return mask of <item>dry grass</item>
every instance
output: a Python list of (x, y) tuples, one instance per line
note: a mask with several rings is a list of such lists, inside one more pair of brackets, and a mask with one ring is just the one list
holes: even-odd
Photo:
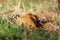
[[(7, 40), (9, 40), (9, 36), (10, 36), (11, 40), (15, 40), (13, 39), (14, 35), (18, 38), (19, 35), (19, 38), (25, 35), (24, 33), (26, 33), (27, 34), (25, 30), (24, 33), (23, 33), (23, 31), (22, 31), (23, 29), (20, 31), (20, 29), (19, 26), (15, 25), (15, 23), (13, 23), (14, 22), (14, 18), (13, 17), (17, 15), (23, 16), (29, 13), (31, 13), (37, 15), (42, 22), (42, 20), (49, 20), (50, 22), (49, 22), (44, 25), (45, 29), (46, 27), (52, 30), (52, 27), (54, 27), (54, 30), (59, 29), (59, 31), (60, 31), (60, 11), (58, 10), (58, 5), (56, 0), (37, 0), (37, 1), (36, 0), (0, 0), (0, 16), (2, 19), (0, 19), (1, 21), (0, 21), (0, 27), (4, 27), (0, 29), (2, 30), (2, 33), (0, 32), (1, 33), (1, 40), (4, 40), (4, 38), (8, 37), (8, 39)], [(44, 31), (43, 32), (38, 32), (38, 31), (31, 31), (31, 32), (29, 32), (30, 34), (26, 38), (28, 38), (28, 40), (31, 38), (31, 40), (40, 40), (41, 39), (41, 40), (60, 40), (60, 39), (59, 39), (60, 37), (58, 35), (56, 35), (53, 33), (50, 36), (48, 36), (50, 33), (47, 34), (47, 35), (43, 35), (44, 34)], [(9, 20), (9, 18), (12, 18), (12, 22)], [(20, 35), (21, 31), (23, 34)], [(12, 29), (9, 28), (7, 27), (11, 27)], [(17, 31), (19, 31), (17, 35)], [(9, 36), (6, 36), (8, 34)], [(42, 35), (42, 36), (39, 36), (39, 35)], [(7, 19), (6, 21), (5, 19)], [(51, 26), (51, 28), (49, 28)], [(7, 31), (5, 31), (6, 29)], [(48, 36), (48, 38), (46, 36)], [(57, 36), (59, 37), (57, 38)], [(12, 28), (15, 27), (15, 28)], [(2, 19), (4, 19), (2, 20)], [(8, 24), (8, 23), (10, 23)], [(16, 31), (16, 30), (18, 30)], [(33, 33), (31, 34), (31, 33)], [(39, 33), (41, 33), (39, 34)], [(38, 34), (36, 35), (36, 34)], [(21, 36), (21, 35), (23, 35)], [(31, 36), (31, 35), (33, 35)], [(56, 39), (55, 38), (56, 37)], [(54, 38), (52, 39), (52, 38)], [(17, 39), (17, 40), (19, 40)], [(5, 25), (5, 26), (4, 25)], [(17, 28), (16, 27), (17, 27)], [(13, 31), (12, 31), (13, 30)], [(58, 31), (58, 30), (57, 30)], [(59, 32), (60, 33), (60, 32)], [(7, 34), (6, 34), (7, 33)], [(5, 34), (6, 34), (6, 35)], [(15, 34), (16, 34), (16, 35)], [(53, 34), (54, 34), (54, 35)], [(60, 34), (59, 34), (60, 35)], [(5, 36), (6, 36), (6, 37)], [(12, 37), (12, 38), (11, 37)], [(37, 38), (36, 37), (37, 37)], [(49, 39), (48, 39), (49, 38)], [(23, 40), (24, 40), (24, 39)]]

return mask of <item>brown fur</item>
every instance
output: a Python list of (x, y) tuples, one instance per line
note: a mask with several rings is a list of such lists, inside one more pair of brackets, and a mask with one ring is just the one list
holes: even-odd
[(31, 27), (37, 29), (37, 27), (39, 27), (38, 17), (36, 15), (30, 14), (28, 14), (19, 18), (18, 19), (19, 24), (23, 24), (22, 23), (28, 27), (30, 26)]
[[(34, 28), (34, 29), (38, 29), (38, 28), (46, 29), (50, 31), (52, 31), (52, 30), (57, 30), (58, 28), (53, 25), (51, 21), (47, 20), (44, 19), (44, 20), (40, 20), (39, 17), (33, 14), (31, 14), (30, 13), (18, 18), (17, 20), (19, 24), (22, 24), (22, 23), (27, 26), (27, 28)], [(50, 15), (50, 17), (47, 16), (49, 18), (53, 20), (54, 16), (53, 17)], [(43, 16), (42, 17), (43, 17)], [(42, 19), (43, 19), (43, 18)]]

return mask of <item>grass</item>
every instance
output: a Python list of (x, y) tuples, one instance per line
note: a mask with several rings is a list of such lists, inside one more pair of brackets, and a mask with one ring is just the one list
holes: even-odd
[(59, 38), (59, 34), (56, 32), (50, 32), (46, 30), (37, 30), (29, 29), (25, 28), (23, 24), (20, 26), (19, 26), (16, 24), (12, 24), (5, 19), (4, 20), (0, 19), (0, 39), (3, 40), (20, 40), (21, 39), (26, 40), (24, 39), (29, 40), (60, 40)]
[(57, 11), (58, 9), (57, 3), (56, 0), (52, 1), (53, 0), (36, 0), (38, 1), (34, 0), (7, 0), (9, 1), (6, 0), (5, 2), (0, 0), (1, 1), (0, 5), (1, 3), (2, 7), (0, 7), (1, 9), (3, 6), (3, 10), (8, 10), (10, 8), (15, 9), (13, 8), (17, 8), (17, 10), (21, 9), (21, 8), (26, 11), (30, 9), (32, 9), (34, 12), (40, 10), (46, 10), (53, 11)]
[[(14, 22), (13, 22), (13, 24), (10, 21), (8, 21), (8, 19), (3, 19), (0, 17), (0, 40), (60, 40), (60, 33), (57, 32), (51, 32), (46, 30), (34, 30), (34, 29), (31, 29), (29, 28), (29, 29), (25, 28), (25, 25), (22, 24), (22, 25), (19, 25)], [(35, 11), (48, 10), (48, 11), (57, 11), (58, 10), (57, 3), (55, 1), (52, 1), (52, 0), (38, 0), (36, 1), (36, 0), (33, 0), (30, 2), (30, 0), (22, 0), (21, 3), (19, 4), (20, 1), (17, 0), (12, 0), (9, 2), (6, 1), (6, 4), (5, 3), (3, 3), (3, 1), (0, 0), (0, 4), (2, 4), (2, 5), (0, 5), (0, 14), (1, 12), (7, 11), (7, 13), (9, 13), (9, 11), (7, 11), (10, 7), (11, 9), (18, 8), (16, 10), (20, 10), (22, 8), (24, 10), (25, 9), (26, 12), (27, 10), (32, 9), (34, 13)], [(23, 11), (24, 12), (24, 11)], [(58, 20), (58, 19), (57, 19)], [(14, 20), (13, 21), (14, 21)]]

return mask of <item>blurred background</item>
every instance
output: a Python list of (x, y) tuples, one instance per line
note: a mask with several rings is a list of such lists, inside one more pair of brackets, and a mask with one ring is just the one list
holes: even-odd
[(27, 10), (37, 11), (38, 10), (51, 10), (55, 11), (58, 10), (58, 4), (57, 0), (0, 0), (0, 12), (4, 10), (9, 10), (7, 9), (11, 8), (11, 10), (15, 8), (15, 9), (19, 10), (21, 8), (26, 11)]
[[(41, 17), (42, 19), (43, 17), (46, 16), (46, 18), (48, 18), (49, 19), (49, 16), (54, 20), (54, 22), (50, 22), (50, 24), (52, 24), (54, 27), (57, 27), (57, 26), (60, 27), (60, 11), (58, 7), (58, 0), (0, 0), (0, 40), (60, 40), (60, 28), (58, 32), (50, 32), (50, 31), (47, 32), (46, 30), (43, 30), (41, 31), (41, 30), (33, 30), (33, 29), (29, 29), (28, 31), (25, 27), (25, 25), (22, 24), (21, 26), (16, 23), (16, 21), (14, 20), (12, 16), (17, 14), (23, 15), (29, 13), (30, 11), (32, 13), (35, 14), (35, 13), (40, 16), (40, 14), (45, 15)], [(11, 18), (11, 20), (9, 18)], [(39, 13), (41, 13), (39, 14)], [(42, 12), (43, 11), (43, 12)], [(12, 21), (12, 22), (11, 22)]]

